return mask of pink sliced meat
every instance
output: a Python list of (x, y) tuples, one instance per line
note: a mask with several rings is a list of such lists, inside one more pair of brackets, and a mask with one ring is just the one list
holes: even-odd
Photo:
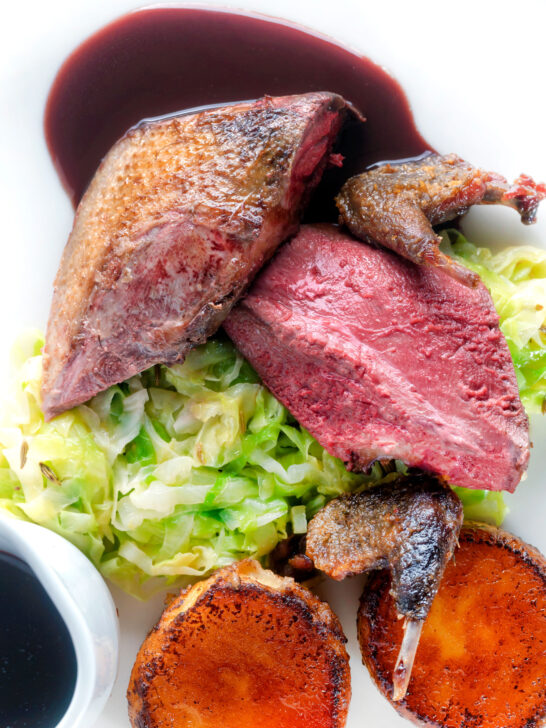
[(342, 459), (350, 469), (365, 470), (374, 460), (399, 459), (412, 466), (444, 476), (454, 486), (514, 491), (526, 467), (529, 455), (528, 421), (520, 400), (512, 361), (489, 293), (481, 282), (474, 288), (465, 287), (441, 270), (417, 265), (389, 251), (358, 242), (332, 225), (303, 226), (298, 235), (280, 250), (224, 324), (224, 328), (273, 393), (331, 454)]

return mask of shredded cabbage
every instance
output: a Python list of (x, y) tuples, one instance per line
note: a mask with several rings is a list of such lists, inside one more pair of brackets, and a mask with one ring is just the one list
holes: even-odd
[[(87, 554), (104, 575), (135, 596), (144, 597), (162, 587), (195, 579), (218, 567), (247, 556), (263, 557), (286, 535), (305, 532), (310, 519), (331, 497), (393, 478), (406, 469), (401, 462), (390, 473), (376, 462), (368, 475), (348, 473), (342, 462), (329, 455), (268, 391), (229, 341), (217, 338), (193, 350), (182, 365), (156, 367), (96, 396), (92, 400), (45, 423), (40, 408), (41, 356), (43, 337), (34, 331), (21, 340), (13, 353), (17, 380), (11, 401), (4, 407), (0, 424), (0, 507), (7, 514), (39, 523), (63, 535)], [(491, 291), (514, 361), (523, 402), (530, 412), (543, 409), (546, 392), (546, 252), (527, 247), (511, 248), (495, 255), (468, 242), (459, 232), (444, 233), (444, 246), (457, 258), (480, 274)], [(506, 512), (502, 494), (457, 488), (468, 518), (500, 524)]]
[(462, 487), (453, 487), (453, 489), (459, 497), (463, 505), (465, 521), (477, 521), (489, 523), (500, 527), (509, 510), (505, 504), (503, 492), (490, 491), (477, 489), (470, 489)]
[(192, 351), (181, 365), (157, 367), (105, 391), (88, 402), (45, 423), (40, 408), (41, 336), (35, 332), (19, 345), (16, 357), (18, 380), (11, 405), (4, 410), (0, 430), (0, 507), (13, 516), (28, 519), (59, 532), (86, 553), (105, 575), (132, 594), (144, 597), (159, 587), (201, 576), (217, 567), (247, 556), (262, 557), (289, 533), (305, 533), (307, 522), (331, 497), (380, 480), (385, 473), (377, 465), (368, 476), (351, 474), (292, 419), (285, 408), (261, 385), (256, 374), (227, 340), (215, 339)]

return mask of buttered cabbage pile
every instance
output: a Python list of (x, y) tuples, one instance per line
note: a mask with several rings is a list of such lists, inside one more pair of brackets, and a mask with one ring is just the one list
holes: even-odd
[[(305, 533), (308, 521), (331, 497), (396, 477), (405, 467), (400, 463), (386, 470), (376, 462), (368, 475), (347, 473), (341, 461), (329, 455), (266, 389), (252, 369), (228, 340), (218, 337), (193, 350), (182, 365), (156, 367), (112, 388), (45, 424), (40, 408), (42, 335), (34, 331), (21, 340), (13, 355), (17, 377), (10, 401), (3, 408), (0, 426), (0, 511), (47, 526), (76, 544), (106, 576), (133, 595), (143, 598), (159, 588), (197, 578), (222, 565), (247, 556), (262, 557), (287, 535)], [(452, 254), (480, 274), (491, 291), (513, 356), (524, 405), (531, 411), (543, 410), (546, 391), (546, 253), (524, 246), (494, 255), (467, 242), (460, 233), (449, 231), (444, 241)], [(500, 524), (506, 512), (501, 494), (457, 488), (468, 517)]]
[(182, 577), (197, 577), (239, 558), (266, 555), (287, 533), (304, 533), (308, 521), (331, 497), (378, 479), (380, 468), (367, 476), (351, 474), (290, 418), (286, 409), (261, 385), (256, 374), (227, 340), (214, 339), (192, 351), (182, 365), (156, 367), (96, 396), (92, 400), (45, 423), (40, 408), (41, 357), (42, 337), (38, 333), (21, 343), (16, 353), (18, 377), (16, 395), (0, 429), (0, 508), (55, 530), (79, 547), (105, 575), (129, 592), (141, 597)]

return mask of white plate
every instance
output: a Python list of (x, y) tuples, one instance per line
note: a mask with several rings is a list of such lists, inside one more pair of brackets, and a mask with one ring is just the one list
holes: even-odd
[[(367, 3), (362, 0), (237, 0), (238, 7), (284, 17), (322, 31), (359, 50), (390, 70), (406, 90), (422, 133), (439, 151), (454, 151), (475, 163), (513, 177), (523, 171), (546, 180), (546, 146), (544, 135), (543, 73), (546, 68), (546, 47), (543, 36), (546, 25), (546, 4), (541, 0), (482, 2), (475, 0), (459, 0), (458, 4), (412, 1)], [(52, 282), (72, 221), (72, 210), (50, 162), (43, 139), (42, 118), (47, 91), (61, 62), (82, 39), (115, 17), (138, 5), (132, 0), (28, 0), (9, 3), (0, 28), (0, 198), (2, 206), (0, 293), (2, 364), (0, 374), (4, 374), (10, 343), (23, 326), (45, 327), (49, 307)], [(361, 663), (355, 636), (355, 617), (361, 582), (357, 579), (343, 584), (326, 584), (323, 592), (341, 618), (350, 646), (353, 690), (348, 727), (401, 728), (409, 726), (378, 693)], [(528, 478), (508, 500), (511, 510), (505, 526), (546, 552), (546, 494), (544, 490), (546, 418), (535, 418), (532, 424), (533, 451)], [(111, 698), (96, 728), (128, 728), (125, 692), (136, 649), (161, 612), (161, 599), (143, 605), (113, 588), (121, 623), (121, 658), (119, 676)], [(464, 228), (475, 242), (491, 244), (521, 242), (544, 246), (546, 242), (546, 208), (535, 228), (523, 228), (510, 210), (491, 208), (472, 211)]]

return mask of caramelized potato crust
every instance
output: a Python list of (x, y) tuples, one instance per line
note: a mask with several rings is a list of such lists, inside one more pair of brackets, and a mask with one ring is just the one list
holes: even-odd
[(170, 605), (142, 645), (133, 668), (128, 691), (129, 713), (133, 728), (246, 728), (340, 728), (345, 725), (350, 695), (350, 675), (344, 635), (337, 619), (328, 606), (289, 578), (282, 578), (262, 569), (256, 561), (247, 560), (220, 570), (209, 579), (184, 591)]
[[(476, 524), (462, 529), (460, 536), (460, 547), (446, 569), (441, 585), (423, 629), (406, 698), (393, 705), (404, 715), (420, 725), (447, 728), (537, 728), (546, 724), (546, 560), (537, 550), (504, 531)], [(390, 699), (392, 691), (392, 674), (403, 633), (403, 622), (398, 617), (390, 589), (389, 573), (379, 572), (372, 579), (362, 597), (358, 617), (358, 631), (363, 660), (381, 691)]]

